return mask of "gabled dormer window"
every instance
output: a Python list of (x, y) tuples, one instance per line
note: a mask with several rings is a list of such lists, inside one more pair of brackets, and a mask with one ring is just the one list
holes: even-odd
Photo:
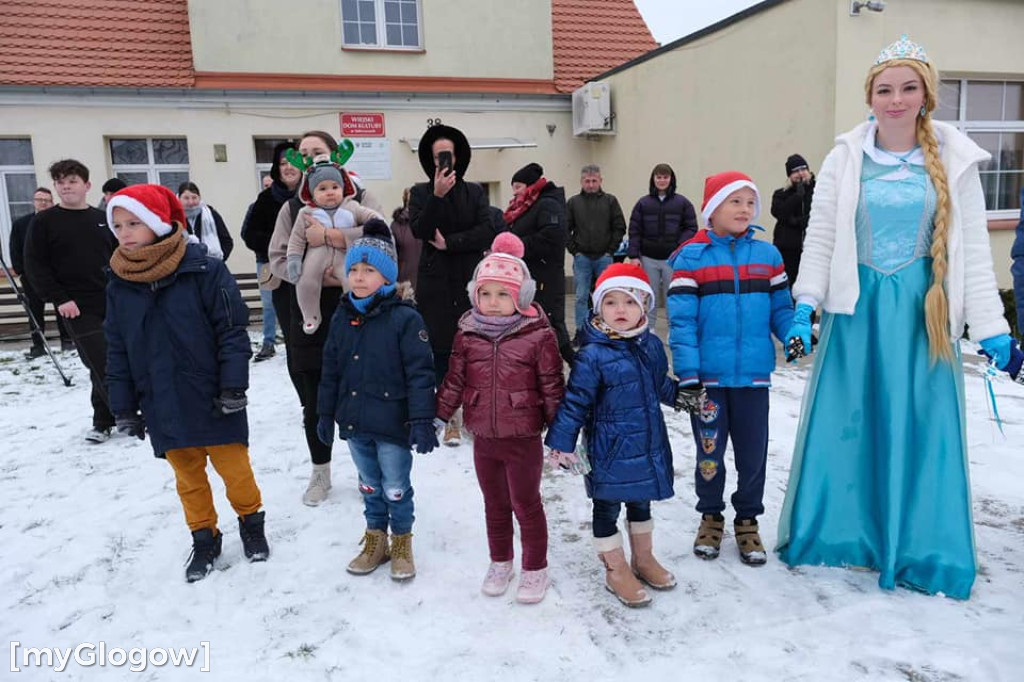
[(343, 46), (347, 48), (369, 48), (419, 51), (423, 49), (422, 33), (421, 0), (341, 0), (343, 39)]

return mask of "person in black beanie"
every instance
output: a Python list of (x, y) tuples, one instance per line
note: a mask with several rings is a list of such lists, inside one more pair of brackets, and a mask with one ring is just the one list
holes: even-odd
[(788, 181), (786, 186), (775, 191), (772, 198), (771, 213), (777, 221), (773, 236), (773, 242), (782, 255), (787, 276), (790, 282), (796, 282), (803, 246), (804, 235), (807, 228), (815, 182), (814, 176), (810, 171), (806, 161), (800, 154), (794, 154), (788, 157), (785, 165)]
[(538, 163), (530, 163), (514, 172), (511, 183), (514, 195), (503, 217), (508, 229), (523, 242), (525, 249), (523, 258), (537, 285), (535, 300), (544, 310), (555, 333), (563, 360), (571, 364), (575, 356), (565, 322), (565, 282), (564, 255), (568, 240), (564, 189), (543, 177), (544, 170)]

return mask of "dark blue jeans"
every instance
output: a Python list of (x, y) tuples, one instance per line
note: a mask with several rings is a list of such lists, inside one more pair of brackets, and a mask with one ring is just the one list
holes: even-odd
[(728, 439), (732, 440), (737, 477), (737, 489), (730, 498), (737, 518), (754, 518), (764, 513), (763, 498), (765, 483), (768, 438), (769, 388), (726, 388), (708, 387), (705, 407), (700, 415), (692, 415), (691, 420), (697, 451), (695, 480), (698, 499), (696, 510), (702, 514), (722, 513), (725, 508), (724, 496), (726, 473), (724, 458)]
[(591, 307), (591, 291), (597, 279), (612, 262), (612, 257), (606, 254), (596, 258), (581, 254), (576, 254), (573, 259), (573, 266), (575, 289), (575, 321), (577, 338), (581, 328), (586, 325), (589, 319)]
[[(617, 523), (622, 502), (593, 499), (593, 533), (595, 538), (612, 537), (618, 530)], [(625, 502), (627, 520), (636, 523), (651, 520), (650, 501), (643, 502)]]

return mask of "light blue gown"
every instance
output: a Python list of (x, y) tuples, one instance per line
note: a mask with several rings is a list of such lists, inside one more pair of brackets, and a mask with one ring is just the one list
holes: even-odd
[(931, 280), (930, 245), (936, 193), (922, 165), (881, 165), (865, 153), (856, 224), (860, 294), (853, 315), (823, 315), (815, 363), (803, 404), (788, 487), (781, 518), (777, 551), (785, 563), (869, 568), (879, 572), (879, 586), (889, 590), (898, 585), (967, 600), (976, 572), (966, 447), (963, 378), (959, 347), (954, 347), (954, 361), (931, 364), (923, 303)]

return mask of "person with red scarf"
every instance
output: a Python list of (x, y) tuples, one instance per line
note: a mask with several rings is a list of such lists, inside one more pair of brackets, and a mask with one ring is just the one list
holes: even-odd
[(571, 364), (575, 356), (565, 324), (565, 278), (564, 261), (568, 235), (565, 216), (565, 194), (563, 189), (543, 177), (543, 169), (538, 163), (530, 163), (514, 173), (511, 183), (514, 195), (503, 217), (510, 231), (520, 238), (526, 248), (523, 259), (537, 283), (536, 301), (544, 310), (556, 334), (562, 357)]

